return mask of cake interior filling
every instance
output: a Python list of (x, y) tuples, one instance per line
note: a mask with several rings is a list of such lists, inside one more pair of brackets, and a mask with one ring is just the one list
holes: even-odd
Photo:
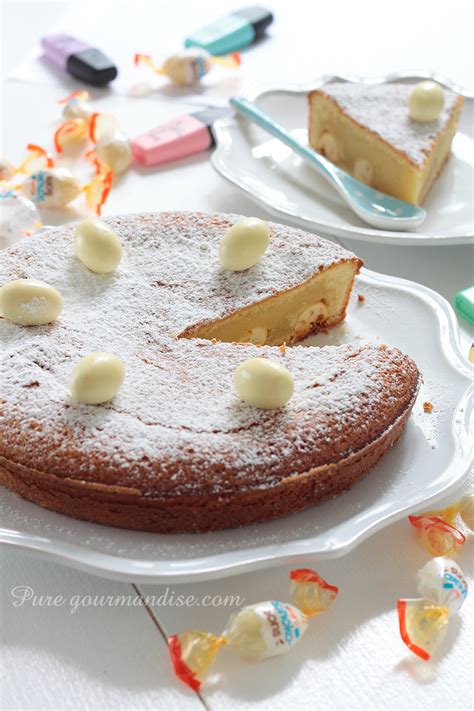
[(319, 152), (325, 155), (323, 135), (329, 133), (331, 137), (333, 152), (328, 158), (352, 175), (357, 161), (363, 159), (369, 162), (372, 170), (371, 186), (393, 196), (415, 204), (421, 203), (435, 177), (440, 171), (449, 153), (452, 140), (456, 132), (459, 112), (454, 113), (426, 163), (418, 168), (398, 154), (388, 145), (378, 139), (369, 132), (344, 115), (331, 100), (317, 95), (312, 98), (309, 137), (310, 144)]
[(218, 321), (192, 328), (180, 336), (188, 338), (200, 338), (235, 343), (253, 343), (257, 345), (280, 345), (285, 343), (290, 345), (310, 334), (334, 325), (342, 320), (357, 266), (349, 261), (340, 264), (336, 264), (318, 273), (299, 286), (247, 307)]

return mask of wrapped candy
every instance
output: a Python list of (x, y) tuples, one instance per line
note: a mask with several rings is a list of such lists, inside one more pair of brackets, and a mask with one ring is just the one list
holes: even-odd
[(73, 118), (62, 122), (55, 132), (54, 135), (54, 145), (57, 153), (62, 153), (65, 148), (87, 142), (88, 138), (88, 124), (83, 118)]
[(95, 150), (88, 153), (87, 157), (97, 158), (100, 164), (110, 169), (113, 174), (122, 174), (129, 166), (132, 159), (132, 152), (130, 142), (127, 136), (122, 131), (113, 131), (102, 136), (96, 145)]
[(474, 532), (474, 493), (470, 493), (446, 508), (408, 517), (410, 523), (415, 528), (418, 542), (432, 555), (454, 557), (459, 549)]
[(49, 152), (35, 144), (27, 144), (27, 154), (25, 158), (19, 166), (15, 166), (9, 161), (5, 159), (0, 159), (0, 182), (8, 184), (15, 180), (18, 174), (28, 174), (42, 168), (50, 168), (54, 167), (54, 160)]
[(83, 192), (85, 193), (86, 203), (89, 208), (99, 215), (111, 189), (112, 179), (112, 172), (106, 168), (99, 169), (88, 184), (82, 185), (68, 168), (47, 168), (38, 171), (26, 177), (19, 187), (22, 192), (31, 200), (42, 207), (49, 208), (65, 207)]
[(0, 249), (4, 249), (10, 246), (23, 237), (32, 235), (35, 231), (41, 227), (41, 219), (38, 211), (33, 202), (17, 192), (13, 190), (9, 189), (0, 188)]
[(175, 672), (182, 681), (195, 690), (200, 690), (203, 679), (210, 670), (220, 647), (230, 645), (242, 656), (253, 661), (258, 661), (286, 653), (303, 635), (307, 628), (308, 619), (322, 613), (330, 607), (338, 593), (338, 588), (325, 582), (315, 571), (308, 569), (299, 569), (290, 572), (291, 585), (290, 592), (292, 604), (275, 601), (267, 601), (244, 607), (231, 617), (224, 632), (219, 636), (197, 630), (191, 630), (178, 635), (171, 636), (168, 640), (170, 654)]
[(93, 110), (89, 101), (90, 96), (88, 91), (74, 91), (58, 101), (58, 103), (64, 105), (63, 112), (64, 119), (81, 119), (88, 120), (93, 111)]
[[(45, 149), (35, 144), (27, 144), (28, 155), (20, 165), (16, 168), (10, 180), (4, 181), (9, 199), (13, 195), (18, 195), (12, 202), (3, 201), (3, 207), (13, 208), (7, 217), (7, 228), (1, 230), (12, 239), (15, 235), (30, 234), (41, 224), (36, 208), (31, 207), (31, 202), (41, 207), (50, 208), (65, 207), (82, 193), (85, 194), (87, 206), (99, 215), (111, 189), (113, 173), (107, 166), (100, 166), (89, 183), (81, 184), (68, 168), (56, 167), (53, 158)], [(20, 202), (18, 193), (22, 193), (27, 198)]]
[(82, 190), (79, 182), (67, 168), (47, 168), (35, 172), (27, 177), (20, 185), (20, 190), (31, 200), (42, 207), (51, 208), (64, 207), (78, 196)]
[(467, 595), (467, 582), (460, 568), (453, 560), (442, 557), (436, 557), (427, 563), (418, 573), (418, 591), (422, 598), (417, 599), (399, 599), (397, 605), (401, 638), (411, 651), (425, 661), (429, 660), (444, 639), (450, 615), (459, 611)]
[(94, 111), (88, 100), (89, 96), (88, 91), (76, 91), (59, 100), (59, 104), (64, 104), (63, 115), (66, 120), (61, 123), (54, 134), (54, 143), (56, 151), (60, 153), (72, 146), (76, 146), (89, 140), (96, 144), (104, 136), (118, 130), (119, 122), (115, 117), (109, 114)]
[(153, 61), (150, 55), (142, 54), (135, 54), (134, 61), (136, 66), (143, 65), (147, 66), (153, 70), (157, 74), (166, 76), (174, 83), (181, 86), (190, 86), (198, 84), (203, 77), (210, 71), (213, 65), (220, 65), (230, 68), (234, 68), (240, 65), (241, 61), (240, 56), (237, 52), (221, 57), (213, 56), (203, 49), (196, 47), (192, 47), (172, 55), (166, 59), (161, 67), (157, 66)]

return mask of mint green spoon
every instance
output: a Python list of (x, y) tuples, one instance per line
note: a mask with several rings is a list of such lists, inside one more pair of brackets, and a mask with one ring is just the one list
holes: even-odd
[(421, 225), (425, 219), (427, 214), (424, 209), (377, 191), (354, 178), (346, 172), (310, 148), (301, 144), (285, 129), (253, 104), (243, 98), (232, 97), (229, 102), (240, 114), (252, 121), (289, 147), (308, 162), (324, 178), (334, 187), (345, 201), (358, 216), (367, 223), (380, 229), (401, 230), (413, 229)]

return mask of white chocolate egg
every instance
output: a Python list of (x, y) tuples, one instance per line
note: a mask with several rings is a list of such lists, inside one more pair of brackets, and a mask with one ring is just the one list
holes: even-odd
[(14, 177), (15, 173), (15, 169), (12, 163), (5, 159), (0, 158), (0, 181), (9, 181)]
[(96, 151), (100, 161), (109, 167), (113, 173), (119, 174), (125, 171), (129, 166), (132, 158), (132, 154), (130, 142), (127, 136), (123, 133), (119, 131), (115, 131), (112, 133), (107, 133), (97, 142)]
[(108, 273), (113, 272), (121, 261), (122, 253), (122, 247), (119, 238), (114, 230), (105, 223), (97, 219), (86, 219), (78, 224), (74, 231), (74, 251), (79, 260), (90, 270), (97, 273)]
[(113, 398), (121, 388), (125, 377), (125, 371), (123, 363), (120, 358), (111, 353), (105, 352), (96, 352), (82, 358), (76, 364), (71, 372), (70, 389), (72, 398), (76, 401), (86, 404), (100, 404)]
[(372, 166), (368, 160), (364, 159), (359, 159), (355, 162), (353, 174), (355, 178), (360, 181), (367, 185), (371, 185), (373, 174), (373, 170)]
[(270, 229), (267, 223), (257, 218), (249, 217), (234, 224), (227, 230), (221, 241), (219, 248), (219, 258), (222, 268), (234, 271), (242, 271), (251, 267), (257, 263), (263, 255), (268, 247), (269, 241)]
[(36, 172), (25, 179), (21, 186), (21, 191), (34, 202), (43, 207), (50, 208), (63, 207), (73, 200), (80, 194), (81, 190), (79, 182), (67, 168), (48, 168)]
[(178, 53), (171, 55), (164, 63), (162, 69), (165, 74), (175, 83), (182, 86), (190, 86), (199, 82), (202, 77), (210, 71), (211, 67), (210, 57), (209, 53), (202, 49), (198, 48), (190, 48)]
[(63, 116), (67, 119), (82, 119), (87, 120), (93, 112), (90, 103), (86, 101), (72, 98), (65, 104), (63, 111)]
[(32, 279), (19, 279), (4, 284), (0, 290), (0, 312), (3, 317), (20, 325), (28, 326), (48, 324), (56, 320), (62, 311), (63, 307), (63, 300), (61, 294), (52, 286), (46, 283)]
[(294, 389), (293, 377), (285, 367), (276, 362), (265, 358), (257, 357), (246, 360), (237, 367), (234, 373), (234, 386), (236, 394), (246, 403), (255, 407), (265, 409), (273, 409), (281, 407), (287, 403), (293, 395)]
[(435, 120), (439, 117), (444, 105), (444, 93), (442, 87), (434, 81), (428, 80), (417, 84), (412, 91), (409, 97), (409, 112), (411, 116), (415, 121), (424, 122), (430, 122)]

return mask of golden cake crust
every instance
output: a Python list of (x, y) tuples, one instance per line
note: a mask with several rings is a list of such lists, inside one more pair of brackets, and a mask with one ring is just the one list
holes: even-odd
[[(72, 255), (71, 227), (63, 227), (10, 248), (0, 268), (0, 284), (12, 278), (37, 277), (55, 285), (64, 296), (65, 308), (58, 322), (49, 326), (23, 328), (0, 319), (6, 349), (3, 363), (0, 444), (0, 481), (17, 494), (48, 508), (79, 518), (120, 527), (162, 532), (205, 531), (252, 523), (291, 513), (347, 489), (367, 472), (399, 437), (412, 406), (419, 386), (419, 372), (412, 360), (395, 349), (350, 345), (322, 348), (296, 347), (283, 349), (175, 337), (193, 324), (208, 323), (304, 284), (313, 274), (357, 259), (344, 249), (301, 231), (271, 223), (272, 234), (267, 259), (245, 273), (220, 273), (215, 259), (222, 231), (239, 217), (196, 213), (167, 213), (111, 219), (124, 247), (124, 260), (114, 275), (90, 274)], [(295, 395), (285, 408), (275, 411), (261, 411), (241, 403), (232, 392), (232, 373), (243, 359), (257, 354), (283, 363), (295, 377)], [(127, 376), (120, 394), (112, 401), (99, 406), (79, 405), (68, 398), (68, 378), (72, 365), (87, 352), (109, 349), (124, 359)]]
[(312, 468), (305, 472), (291, 474), (274, 487), (241, 492), (237, 491), (216, 497), (206, 495), (179, 496), (164, 499), (146, 496), (139, 488), (108, 485), (59, 477), (23, 466), (0, 457), (0, 482), (17, 494), (43, 507), (80, 519), (122, 528), (164, 533), (205, 532), (253, 524), (285, 516), (345, 492), (367, 474), (396, 442), (401, 435), (416, 398), (419, 386), (416, 380), (412, 398), (403, 411), (381, 435), (353, 453), (336, 462)]

